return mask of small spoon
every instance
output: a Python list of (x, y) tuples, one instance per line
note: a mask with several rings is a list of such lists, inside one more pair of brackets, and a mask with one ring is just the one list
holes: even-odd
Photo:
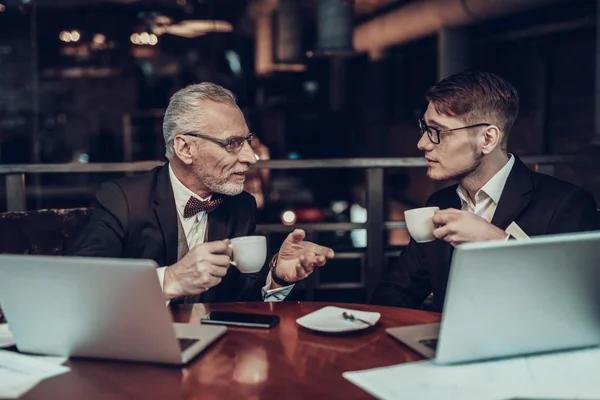
[(342, 315), (343, 315), (344, 319), (348, 320), (349, 321), (359, 321), (368, 325), (369, 326), (373, 326), (373, 324), (363, 319), (358, 318), (356, 317), (352, 314), (348, 312), (344, 311)]

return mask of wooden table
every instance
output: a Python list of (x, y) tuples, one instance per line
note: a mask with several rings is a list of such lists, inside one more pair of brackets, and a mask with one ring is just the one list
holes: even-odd
[[(28, 399), (180, 399), (276, 399), (281, 400), (304, 399), (341, 399), (370, 398), (369, 395), (342, 377), (342, 372), (384, 366), (417, 360), (421, 357), (390, 337), (384, 330), (389, 327), (440, 321), (440, 314), (396, 308), (364, 305), (302, 302), (284, 302), (280, 303), (229, 303), (184, 305), (173, 312), (176, 322), (198, 323), (200, 318), (213, 310), (265, 313), (274, 313), (280, 316), (281, 323), (269, 330), (229, 327), (227, 334), (184, 368), (121, 362), (81, 360), (69, 360), (70, 372), (43, 382), (22, 397)], [(361, 310), (381, 312), (381, 319), (377, 325), (362, 331), (342, 334), (327, 334), (310, 331), (298, 325), (295, 319), (327, 305), (334, 305)]]

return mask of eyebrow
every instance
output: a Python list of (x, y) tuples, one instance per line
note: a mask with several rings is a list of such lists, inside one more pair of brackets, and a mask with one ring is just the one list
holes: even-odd
[(239, 135), (234, 135), (226, 137), (229, 139), (232, 138), (242, 138), (246, 139), (247, 138), (251, 135), (252, 135), (252, 131), (251, 133), (250, 131), (245, 134)]
[(249, 130), (247, 130), (242, 133), (238, 132), (231, 132), (233, 133), (229, 135), (224, 138), (224, 139), (239, 138), (246, 138), (253, 133)]
[(443, 129), (441, 130), (449, 129), (448, 127), (440, 123), (433, 119), (429, 120), (431, 121), (426, 121), (426, 124), (431, 124), (436, 126), (437, 127)]

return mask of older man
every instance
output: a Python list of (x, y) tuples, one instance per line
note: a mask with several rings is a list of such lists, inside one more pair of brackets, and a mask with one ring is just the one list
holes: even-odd
[(183, 88), (172, 97), (165, 114), (163, 127), (168, 163), (142, 175), (121, 179), (103, 184), (97, 194), (94, 212), (90, 222), (68, 253), (79, 256), (141, 258), (154, 260), (161, 266), (157, 271), (166, 299), (181, 299), (186, 302), (281, 300), (291, 291), (294, 283), (309, 276), (316, 267), (324, 265), (327, 259), (334, 256), (333, 250), (304, 240), (306, 234), (300, 229), (289, 234), (277, 255), (257, 274), (243, 274), (230, 265), (231, 251), (228, 238), (251, 235), (255, 228), (256, 202), (251, 195), (243, 191), (246, 171), (257, 160), (250, 146), (253, 136), (249, 131), (243, 114), (237, 105), (235, 96), (228, 90), (211, 83), (203, 83)]

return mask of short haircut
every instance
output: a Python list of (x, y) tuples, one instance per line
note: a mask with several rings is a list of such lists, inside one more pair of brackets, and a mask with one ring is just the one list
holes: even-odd
[(163, 124), (163, 134), (165, 142), (166, 152), (166, 158), (171, 159), (174, 154), (173, 148), (175, 136), (180, 134), (197, 130), (202, 121), (202, 116), (203, 108), (201, 103), (206, 100), (237, 106), (236, 96), (230, 91), (216, 84), (208, 82), (190, 85), (176, 92), (171, 98), (164, 117)]
[(500, 76), (487, 72), (470, 71), (453, 75), (441, 81), (432, 87), (426, 92), (425, 97), (435, 108), (438, 113), (454, 117), (460, 117), (467, 124), (487, 123), (495, 125), (499, 128), (503, 135), (501, 144), (505, 149), (510, 131), (517, 116), (519, 107), (519, 95), (514, 86)]

